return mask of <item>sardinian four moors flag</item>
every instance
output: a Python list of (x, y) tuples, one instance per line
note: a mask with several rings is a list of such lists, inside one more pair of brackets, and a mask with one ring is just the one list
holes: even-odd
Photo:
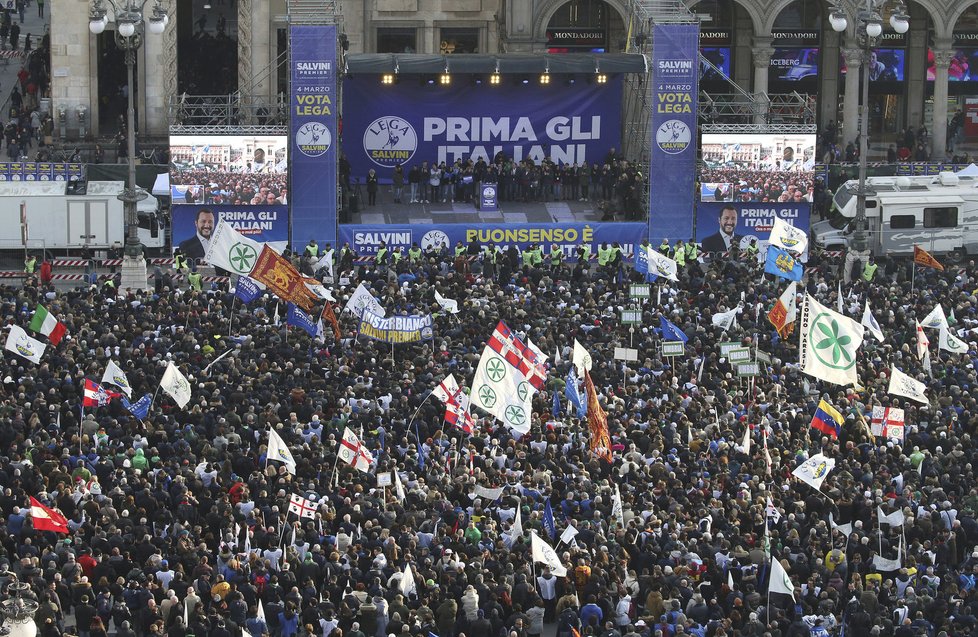
[(373, 458), (366, 449), (357, 436), (349, 427), (345, 427), (342, 439), (340, 440), (338, 453), (340, 459), (362, 472), (369, 473), (373, 462)]
[(307, 499), (300, 495), (292, 494), (290, 500), (288, 507), (288, 512), (296, 515), (301, 518), (307, 518), (314, 519), (318, 505), (311, 500)]
[(535, 352), (514, 335), (504, 323), (500, 321), (485, 347), (472, 384), (472, 403), (495, 417), (520, 435), (524, 435), (530, 430), (532, 396), (544, 385), (546, 378), (546, 369)]
[(865, 329), (861, 324), (839, 313), (822, 306), (811, 295), (806, 295), (800, 321), (800, 366), (803, 372), (821, 380), (841, 385), (857, 384), (856, 353), (862, 343)]

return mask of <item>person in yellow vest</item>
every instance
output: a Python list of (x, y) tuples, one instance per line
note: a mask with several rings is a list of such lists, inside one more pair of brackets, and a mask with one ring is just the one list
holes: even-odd
[(668, 238), (663, 238), (663, 239), (659, 246), (658, 250), (663, 256), (671, 257), (671, 249)]
[(674, 258), (677, 264), (678, 269), (684, 268), (686, 264), (686, 250), (684, 244), (682, 240), (678, 240), (675, 247), (675, 253)]
[(202, 276), (197, 270), (195, 266), (191, 272), (188, 276), (188, 281), (192, 290), (200, 292), (202, 290)]
[(876, 264), (874, 260), (871, 256), (865, 265), (863, 269), (862, 275), (862, 279), (866, 282), (871, 282), (873, 279), (878, 268), (878, 264)]
[(523, 250), (521, 255), (522, 265), (525, 267), (529, 266), (533, 267), (534, 257), (534, 244), (531, 243), (527, 248)]
[(698, 247), (693, 238), (690, 238), (686, 245), (686, 259), (687, 263), (697, 262), (698, 258)]
[(32, 275), (36, 272), (37, 257), (33, 255), (29, 255), (25, 258), (24, 265), (24, 273), (28, 275)]
[(455, 247), (454, 256), (457, 257), (465, 253), (466, 249), (462, 242), (458, 241)]
[(174, 256), (174, 269), (179, 273), (186, 273), (189, 269), (188, 259), (187, 258), (179, 247), (175, 249)]
[(552, 271), (557, 272), (561, 266), (563, 258), (563, 250), (558, 244), (554, 243), (551, 247), (550, 254), (550, 263)]
[(310, 240), (305, 249), (305, 256), (312, 257), (310, 258), (315, 259), (318, 257), (319, 249), (314, 239), (310, 239)]
[(401, 260), (402, 256), (401, 248), (398, 246), (393, 250), (392, 255), (392, 264), (395, 265)]
[[(748, 262), (752, 263), (756, 263), (759, 251), (756, 238), (752, 238), (751, 242), (748, 246), (745, 251)], [(731, 248), (734, 246), (732, 244)]]
[(542, 244), (538, 244), (534, 247), (532, 258), (534, 267), (540, 267), (543, 262), (543, 249)]
[(411, 247), (408, 251), (408, 257), (412, 265), (416, 265), (420, 263), (423, 254), (422, 251), (418, 245), (417, 242), (413, 242)]
[(610, 262), (613, 255), (611, 250), (605, 242), (599, 246), (598, 251), (598, 265), (601, 267), (607, 266)]
[(386, 265), (388, 260), (389, 252), (385, 242), (381, 241), (380, 245), (374, 260), (376, 266)]

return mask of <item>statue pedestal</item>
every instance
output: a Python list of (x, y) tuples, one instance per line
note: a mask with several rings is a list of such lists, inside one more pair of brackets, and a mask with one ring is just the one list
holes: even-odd
[(38, 632), (34, 617), (39, 608), (39, 603), (30, 597), (30, 586), (23, 582), (14, 582), (8, 588), (9, 598), (0, 603), (0, 613), (3, 617), (3, 634), (13, 637), (35, 637)]

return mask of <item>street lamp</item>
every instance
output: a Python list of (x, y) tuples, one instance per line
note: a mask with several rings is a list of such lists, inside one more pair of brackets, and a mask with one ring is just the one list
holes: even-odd
[(133, 78), (136, 53), (142, 44), (144, 31), (147, 26), (150, 33), (158, 35), (163, 33), (169, 20), (161, 0), (155, 0), (151, 13), (144, 21), (144, 11), (149, 0), (92, 0), (89, 27), (92, 34), (97, 35), (103, 33), (108, 23), (109, 7), (116, 24), (115, 37), (116, 46), (124, 52), (127, 71), (128, 98), (126, 128), (127, 136), (128, 176), (125, 188), (118, 198), (124, 205), (126, 232), (121, 289), (145, 289), (147, 285), (146, 263), (138, 236), (138, 220), (137, 203), (147, 197), (147, 192), (136, 187), (135, 172), (135, 146), (134, 83)]
[(883, 21), (881, 15), (888, 4), (893, 4), (889, 24), (897, 34), (905, 34), (909, 28), (909, 17), (903, 0), (855, 0), (850, 4), (836, 0), (829, 19), (832, 30), (841, 33), (849, 28), (850, 20), (848, 16), (852, 14), (852, 30), (861, 51), (861, 90), (862, 98), (860, 124), (859, 171), (858, 175), (859, 183), (857, 193), (856, 225), (846, 258), (845, 277), (847, 281), (854, 261), (868, 257), (868, 244), (866, 210), (866, 198), (869, 193), (866, 186), (867, 170), (870, 62), (873, 49), (877, 47), (883, 31)]

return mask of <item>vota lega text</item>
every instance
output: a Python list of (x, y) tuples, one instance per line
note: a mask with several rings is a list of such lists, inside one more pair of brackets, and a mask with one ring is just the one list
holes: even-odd
[[(536, 127), (529, 117), (424, 117), (422, 134), (424, 141), (439, 143), (438, 156), (439, 161), (453, 161), (458, 158), (466, 157), (491, 159), (495, 154), (505, 149), (511, 149), (515, 160), (530, 158), (537, 162), (545, 157), (564, 163), (579, 163), (587, 160), (585, 144), (566, 143), (595, 141), (601, 139), (602, 129), (601, 115), (586, 116), (555, 116), (546, 121), (542, 128)], [(524, 149), (524, 143), (530, 147)]]

